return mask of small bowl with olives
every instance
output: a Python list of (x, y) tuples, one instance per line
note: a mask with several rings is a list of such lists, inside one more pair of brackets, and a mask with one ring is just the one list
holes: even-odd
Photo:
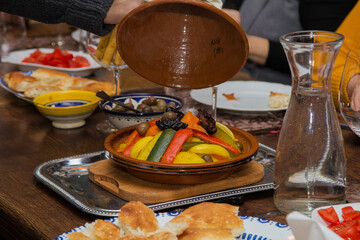
[[(131, 126), (136, 125), (142, 122), (149, 121), (162, 117), (164, 113), (170, 115), (172, 111), (168, 111), (170, 108), (176, 111), (178, 111), (182, 108), (183, 104), (182, 100), (176, 97), (168, 95), (163, 94), (149, 93), (133, 93), (129, 94), (123, 94), (113, 97), (115, 101), (121, 102), (131, 108), (137, 110), (137, 112), (127, 109), (121, 106), (111, 102), (104, 100), (100, 101), (99, 105), (102, 110), (107, 116), (110, 122), (118, 129), (120, 129)], [(172, 116), (167, 116), (170, 118)]]

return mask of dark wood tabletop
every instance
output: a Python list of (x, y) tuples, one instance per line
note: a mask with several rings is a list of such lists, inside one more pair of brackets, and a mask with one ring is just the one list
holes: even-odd
[[(107, 118), (98, 108), (93, 115), (88, 118), (84, 127), (68, 130), (62, 130), (52, 127), (50, 121), (42, 116), (32, 104), (20, 99), (1, 88), (0, 93), (0, 157), (0, 238), (5, 239), (53, 239), (65, 232), (89, 222), (93, 221), (99, 217), (82, 212), (50, 189), (35, 179), (33, 172), (37, 166), (47, 161), (54, 159), (104, 150), (103, 142), (107, 135), (96, 131), (96, 124)], [(264, 218), (286, 224), (285, 215), (276, 210), (273, 200), (273, 190), (258, 192), (244, 195), (244, 201), (240, 206), (240, 214), (245, 215)], [(348, 161), (348, 179), (349, 183), (359, 182), (360, 174), (360, 138), (348, 130), (342, 130), (345, 142), (345, 148)], [(122, 90), (129, 90), (149, 88), (157, 86), (140, 77), (129, 69), (123, 73)], [(272, 148), (276, 148), (279, 134), (269, 133), (255, 135), (258, 141)], [(103, 69), (99, 69), (94, 74), (92, 78), (107, 81), (112, 81), (112, 73)], [(0, 70), (1, 75), (16, 68), (14, 66), (2, 63)]]

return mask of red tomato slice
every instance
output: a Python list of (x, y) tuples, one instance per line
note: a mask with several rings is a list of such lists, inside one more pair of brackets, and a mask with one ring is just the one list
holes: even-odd
[(349, 212), (347, 213), (342, 215), (342, 216), (344, 220), (344, 221), (348, 221), (356, 219), (360, 217), (360, 211), (355, 211), (355, 210), (351, 212)]
[(43, 53), (40, 49), (36, 49), (35, 51), (30, 54), (30, 56), (23, 59), (22, 62), (33, 63), (53, 66), (57, 67), (68, 68), (77, 68), (90, 66), (90, 64), (88, 60), (84, 57), (80, 56), (75, 56), (74, 58), (73, 54), (72, 54), (65, 50), (62, 51), (60, 48), (56, 48), (53, 52), (49, 53)]
[(352, 240), (359, 240), (360, 238), (360, 234), (357, 229), (355, 225), (352, 226), (348, 227), (347, 227), (340, 229), (337, 231), (335, 231), (338, 235), (345, 239)]
[(334, 208), (335, 207), (328, 207), (330, 208), (326, 208), (318, 210), (318, 214), (326, 221), (330, 223), (335, 224), (339, 223), (339, 218)]
[(348, 206), (343, 208), (342, 209), (342, 213), (343, 215), (348, 213), (351, 212), (356, 211), (351, 207), (353, 206)]

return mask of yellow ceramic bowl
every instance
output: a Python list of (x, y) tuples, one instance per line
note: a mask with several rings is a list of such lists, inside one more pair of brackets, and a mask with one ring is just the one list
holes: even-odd
[(97, 107), (99, 99), (94, 92), (85, 91), (79, 90), (70, 90), (68, 91), (62, 91), (50, 92), (39, 96), (34, 99), (33, 102), (36, 107), (41, 114), (52, 121), (52, 125), (57, 128), (67, 129), (80, 127), (85, 125), (85, 119), (91, 115)]

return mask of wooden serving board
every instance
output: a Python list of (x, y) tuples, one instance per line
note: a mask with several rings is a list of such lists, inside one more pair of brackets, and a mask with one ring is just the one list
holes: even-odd
[(123, 199), (129, 201), (140, 201), (147, 204), (159, 203), (183, 198), (234, 188), (245, 186), (260, 181), (264, 175), (264, 169), (263, 165), (255, 161), (252, 161), (240, 167), (235, 173), (224, 179), (213, 182), (193, 185), (175, 185), (149, 182), (135, 177), (129, 174), (125, 168), (123, 168), (112, 162), (112, 160), (107, 159), (93, 163), (89, 168), (89, 177), (91, 181)]

